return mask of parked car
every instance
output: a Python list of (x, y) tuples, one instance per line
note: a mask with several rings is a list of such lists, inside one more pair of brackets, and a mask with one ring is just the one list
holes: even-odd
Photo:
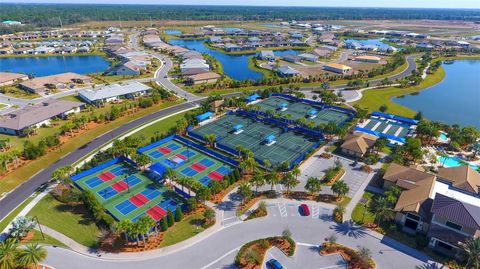
[(304, 216), (308, 216), (310, 215), (310, 211), (308, 205), (304, 204), (301, 204), (299, 208), (300, 212), (300, 214)]
[(283, 267), (278, 260), (274, 259), (270, 259), (266, 264), (268, 269), (283, 269)]

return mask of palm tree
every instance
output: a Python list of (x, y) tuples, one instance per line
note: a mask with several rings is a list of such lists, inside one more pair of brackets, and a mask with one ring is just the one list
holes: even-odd
[(139, 231), (139, 232), (141, 235), (144, 243), (144, 247), (146, 247), (146, 242), (145, 235), (147, 235), (147, 239), (150, 232), (151, 231), (149, 230), (155, 226), (155, 222), (150, 216), (146, 215), (140, 217), (137, 222)]
[(369, 205), (369, 209), (367, 209), (375, 215), (375, 220), (377, 225), (382, 221), (392, 220), (395, 216), (395, 215), (394, 211), (389, 207), (389, 203), (386, 197), (379, 197), (379, 198), (372, 200)]
[(71, 181), (69, 177), (69, 175), (72, 170), (72, 166), (71, 165), (67, 165), (58, 168), (52, 172), (52, 176), (51, 174), (53, 180), (58, 180), (63, 186), (67, 187), (70, 185)]
[(295, 179), (298, 179), (298, 177), (301, 173), (300, 169), (298, 167), (294, 167), (296, 168), (293, 168), (291, 172), (295, 177)]
[(282, 181), (283, 185), (286, 187), (287, 191), (287, 196), (289, 193), (291, 188), (296, 186), (300, 183), (299, 182), (294, 176), (293, 173), (289, 172), (290, 173), (286, 173)]
[(128, 234), (131, 229), (131, 227), (133, 224), (130, 219), (124, 219), (119, 222), (118, 223), (116, 227), (118, 233), (124, 233), (126, 243), (128, 243)]
[(266, 170), (267, 169), (271, 168), (272, 164), (271, 164), (270, 160), (266, 159), (262, 161), (264, 162), (263, 163)]
[(16, 265), (17, 261), (18, 251), (17, 246), (18, 248), (18, 243), (12, 238), (10, 238), (5, 241), (0, 243), (0, 268), (3, 269), (13, 269), (17, 267)]
[(278, 184), (280, 180), (279, 176), (278, 176), (277, 172), (273, 171), (271, 172), (269, 172), (266, 177), (266, 181), (271, 187), (271, 191), (273, 191), (273, 189), (274, 185)]
[(243, 205), (246, 201), (251, 195), (251, 189), (249, 184), (247, 183), (241, 183), (238, 188), (238, 193), (242, 198), (242, 203)]
[(250, 182), (254, 187), (255, 185), (255, 192), (258, 193), (258, 187), (260, 187), (264, 185), (265, 183), (265, 179), (263, 174), (259, 171), (257, 171), (253, 176), (250, 181)]
[(147, 155), (141, 154), (136, 154), (134, 157), (134, 161), (136, 162), (138, 168), (139, 167), (142, 171), (146, 168), (144, 167), (149, 164), (151, 160), (150, 159)]
[(342, 180), (338, 180), (331, 186), (331, 190), (336, 194), (337, 194), (337, 199), (339, 199), (345, 195), (349, 192), (349, 186)]
[(469, 268), (480, 268), (480, 238), (475, 238), (477, 239), (468, 238), (464, 244), (461, 244), (461, 250), (462, 248), (461, 256), (466, 262), (466, 267)]
[(305, 187), (306, 190), (308, 191), (314, 196), (321, 191), (321, 183), (319, 179), (315, 177), (309, 177), (307, 180)]
[(43, 261), (44, 261), (47, 256), (47, 252), (45, 248), (44, 247), (37, 244), (38, 243), (34, 243), (32, 244), (27, 244), (24, 249), (23, 247), (20, 251), (18, 260), (20, 264), (26, 267), (33, 265), (37, 268), (38, 268), (38, 264)]

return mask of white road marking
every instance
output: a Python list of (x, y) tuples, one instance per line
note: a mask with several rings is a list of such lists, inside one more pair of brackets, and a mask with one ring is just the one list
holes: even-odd
[(277, 203), (278, 207), (281, 217), (287, 217), (288, 213), (287, 215), (287, 210), (285, 204), (283, 203), (278, 203), (278, 205)]
[(319, 215), (320, 209), (319, 205), (313, 205), (312, 207), (312, 211), (311, 215), (313, 219), (315, 219), (319, 218)]
[(306, 243), (297, 242), (296, 244), (300, 246), (313, 247), (318, 247), (319, 245), (312, 244)]
[(234, 252), (239, 250), (241, 248), (239, 247), (236, 248), (231, 250), (222, 256), (215, 260), (203, 267), (201, 267), (201, 269), (205, 269), (209, 267), (226, 257)]

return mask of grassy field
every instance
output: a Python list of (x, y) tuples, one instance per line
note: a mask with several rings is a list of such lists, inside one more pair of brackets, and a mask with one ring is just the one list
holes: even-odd
[(33, 237), (28, 240), (28, 241), (22, 243), (28, 244), (29, 243), (35, 243), (47, 245), (56, 246), (65, 248), (69, 248), (65, 244), (50, 236), (46, 234), (45, 233), (43, 238), (42, 235), (40, 231), (38, 230), (33, 230)]
[(32, 99), (36, 98), (41, 97), (39, 94), (31, 93), (29, 93), (14, 86), (5, 86), (1, 88), (4, 93), (4, 95), (12, 97), (27, 99)]
[(38, 203), (27, 215), (38, 217), (40, 223), (65, 235), (77, 242), (88, 247), (93, 247), (97, 246), (97, 237), (100, 231), (83, 205), (69, 205), (61, 203), (55, 199), (52, 195), (49, 194)]
[[(354, 221), (359, 224), (364, 223), (373, 223), (375, 219), (375, 216), (367, 210), (365, 205), (358, 203), (353, 210), (351, 216), (353, 221)], [(372, 200), (375, 195), (373, 193), (369, 192), (365, 192), (362, 197), (368, 199), (368, 201)]]
[[(175, 105), (180, 103), (182, 101), (178, 101), (174, 102), (169, 102), (160, 104), (155, 106), (140, 110), (133, 114), (125, 116), (115, 121), (100, 125), (93, 129), (89, 130), (81, 135), (72, 138), (63, 144), (60, 150), (52, 151), (32, 162), (17, 169), (6, 176), (0, 181), (0, 189), (3, 192), (7, 192), (13, 189), (28, 179), (42, 169), (52, 164), (66, 154), (74, 150), (95, 138), (107, 132), (135, 119), (139, 118), (152, 113), (158, 110)], [(30, 139), (38, 139), (34, 137), (42, 135), (44, 137), (49, 134), (53, 134), (59, 131), (54, 128), (39, 128), (39, 134)], [(12, 144), (18, 140), (17, 145), (23, 145), (23, 142), (18, 137), (8, 136)], [(0, 138), (5, 138), (1, 134)]]
[(196, 214), (188, 217), (184, 219), (173, 227), (168, 230), (165, 234), (162, 243), (161, 241), (160, 247), (164, 247), (172, 245), (185, 240), (196, 235), (204, 230), (202, 226), (203, 215), (201, 212)]
[(150, 142), (150, 138), (155, 136), (155, 133), (158, 132), (159, 134), (163, 134), (167, 132), (171, 127), (175, 126), (177, 121), (184, 117), (185, 113), (181, 113), (179, 114), (163, 120), (151, 125), (132, 135), (132, 137), (143, 137), (145, 140), (145, 144), (151, 143)]
[(370, 112), (379, 110), (380, 106), (387, 105), (388, 108), (387, 113), (389, 113), (407, 117), (412, 117), (417, 113), (409, 108), (403, 106), (399, 104), (395, 103), (391, 100), (394, 97), (417, 92), (423, 90), (432, 86), (440, 82), (445, 76), (445, 72), (443, 68), (439, 68), (437, 72), (433, 75), (429, 75), (417, 86), (406, 88), (391, 87), (380, 89), (374, 89), (368, 90), (363, 92), (363, 97), (358, 101), (354, 103), (360, 106), (360, 107), (367, 108)]
[(10, 222), (14, 220), (14, 219), (27, 204), (33, 200), (33, 197), (30, 196), (16, 208), (7, 215), (0, 223), (0, 232), (2, 232), (7, 226)]

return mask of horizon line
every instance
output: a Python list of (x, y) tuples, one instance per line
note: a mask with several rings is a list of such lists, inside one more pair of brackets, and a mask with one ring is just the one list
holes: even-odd
[(0, 5), (5, 4), (13, 4), (36, 5), (91, 5), (118, 6), (122, 5), (143, 6), (192, 6), (215, 7), (278, 7), (307, 8), (350, 8), (373, 9), (446, 9), (457, 10), (461, 9), (472, 10), (480, 10), (480, 8), (460, 7), (397, 7), (375, 6), (322, 6), (300, 5), (249, 5), (227, 4), (214, 4), (216, 5), (209, 4), (205, 5), (197, 4), (166, 4), (144, 3), (101, 3), (79, 2), (78, 3), (60, 2), (56, 3), (52, 2), (40, 2), (36, 3), (28, 2), (23, 2), (0, 2)]

